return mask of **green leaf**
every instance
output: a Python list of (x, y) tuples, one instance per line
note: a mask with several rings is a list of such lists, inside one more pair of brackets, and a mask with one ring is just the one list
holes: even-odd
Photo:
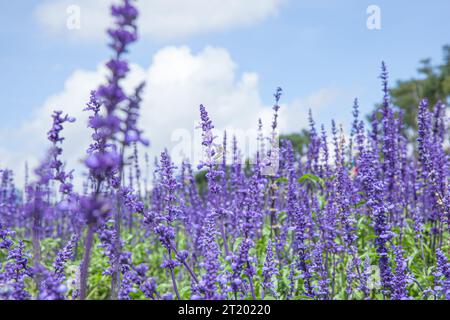
[(311, 174), (307, 173), (309, 174), (305, 174), (298, 179), (298, 182), (301, 183), (308, 181), (312, 182), (315, 186), (319, 185), (323, 188), (324, 187), (324, 183), (323, 179), (315, 175)]
[(281, 178), (278, 178), (274, 181), (277, 183), (287, 183), (289, 182), (288, 178), (284, 177), (279, 177)]

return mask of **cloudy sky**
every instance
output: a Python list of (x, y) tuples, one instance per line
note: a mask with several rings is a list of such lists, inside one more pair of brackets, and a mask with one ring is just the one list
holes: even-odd
[[(358, 96), (363, 111), (368, 112), (380, 98), (379, 67), (382, 60), (386, 60), (393, 80), (414, 77), (418, 61), (426, 56), (440, 62), (442, 46), (448, 42), (450, 2), (446, 0), (421, 1), (353, 0), (142, 0), (137, 2), (141, 13), (139, 21), (141, 41), (131, 48), (132, 73), (126, 87), (131, 88), (142, 80), (147, 83), (142, 112), (141, 124), (153, 145), (148, 151), (151, 156), (157, 155), (164, 146), (173, 147), (181, 137), (193, 131), (198, 117), (198, 104), (206, 105), (218, 129), (247, 131), (255, 128), (259, 116), (269, 125), (273, 91), (278, 85), (284, 88), (280, 123), (283, 131), (292, 132), (305, 128), (307, 111), (311, 108), (316, 121), (328, 125), (332, 118), (345, 125), (350, 120), (352, 100)], [(107, 39), (104, 31), (110, 22), (108, 14), (109, 0), (28, 0), (24, 1), (2, 1), (0, 13), (1, 68), (0, 77), (0, 164), (16, 170), (19, 179), (23, 176), (20, 172), (26, 160), (33, 166), (42, 156), (48, 145), (45, 141), (52, 109), (64, 110), (77, 118), (77, 122), (66, 127), (65, 155), (70, 167), (77, 167), (89, 141), (89, 132), (85, 127), (86, 115), (82, 111), (92, 89), (103, 82), (105, 71), (102, 66), (110, 54), (106, 45)], [(375, 4), (381, 9), (381, 30), (367, 29), (367, 7)], [(69, 29), (66, 22), (74, 5), (80, 9), (80, 29)]]

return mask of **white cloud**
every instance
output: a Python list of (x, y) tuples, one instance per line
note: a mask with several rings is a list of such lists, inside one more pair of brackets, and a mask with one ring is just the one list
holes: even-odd
[[(284, 0), (156, 0), (143, 0), (136, 3), (140, 11), (139, 26), (141, 36), (159, 39), (168, 39), (189, 36), (195, 34), (222, 31), (237, 27), (251, 25), (277, 14)], [(63, 34), (82, 39), (103, 39), (106, 28), (112, 23), (109, 14), (109, 7), (113, 0), (47, 0), (36, 7), (35, 13), (38, 23), (48, 31), (57, 35)], [(81, 9), (80, 16), (81, 28), (77, 30), (68, 30), (67, 25), (67, 19), (73, 16), (67, 12), (67, 8), (72, 5), (77, 5)]]
[(322, 114), (323, 110), (333, 105), (340, 96), (341, 94), (340, 90), (333, 86), (328, 86), (330, 87), (323, 88), (311, 93), (305, 97), (298, 97), (291, 102), (288, 108), (284, 108), (280, 109), (281, 128), (289, 132), (296, 131), (298, 132), (299, 128), (305, 128), (309, 126), (308, 117), (308, 109), (312, 110), (313, 119), (324, 118), (317, 116)]
[[(257, 118), (261, 117), (266, 128), (270, 126), (272, 115), (271, 106), (263, 104), (261, 100), (257, 74), (245, 72), (238, 75), (236, 65), (226, 50), (220, 48), (208, 47), (194, 55), (188, 47), (165, 47), (156, 53), (149, 68), (145, 69), (137, 65), (132, 65), (130, 75), (126, 83), (126, 89), (130, 90), (142, 81), (146, 81), (146, 88), (141, 109), (139, 124), (151, 142), (149, 153), (152, 158), (157, 155), (166, 147), (170, 150), (178, 150), (182, 147), (199, 147), (199, 130), (194, 129), (199, 120), (199, 104), (204, 103), (219, 134), (225, 129), (231, 132), (248, 132), (257, 128)], [(68, 168), (76, 168), (79, 176), (83, 169), (81, 163), (90, 140), (90, 130), (86, 126), (88, 113), (83, 111), (91, 90), (97, 88), (104, 80), (106, 69), (101, 65), (94, 71), (80, 70), (76, 71), (68, 78), (62, 91), (49, 97), (35, 115), (32, 121), (24, 123), (14, 137), (15, 145), (0, 151), (0, 165), (5, 165), (18, 173), (19, 180), (23, 179), (23, 165), (27, 159), (33, 168), (39, 159), (44, 155), (49, 143), (46, 139), (46, 133), (51, 124), (50, 116), (53, 110), (62, 110), (78, 119), (75, 123), (67, 124), (63, 132), (65, 137), (63, 158), (67, 160)], [(280, 126), (283, 131), (293, 131), (307, 124), (307, 114), (309, 106), (316, 112), (334, 100), (338, 91), (334, 88), (320, 90), (302, 99), (296, 99), (291, 103), (283, 104), (280, 113)], [(0, 140), (6, 140), (6, 133), (0, 132)], [(181, 135), (186, 138), (180, 142), (176, 140)]]

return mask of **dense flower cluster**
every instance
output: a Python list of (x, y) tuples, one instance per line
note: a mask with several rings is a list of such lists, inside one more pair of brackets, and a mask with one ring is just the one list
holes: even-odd
[(58, 110), (52, 114), (53, 123), (47, 137), (52, 146), (31, 176), (26, 165), (24, 190), (18, 188), (11, 170), (0, 168), (0, 299), (156, 299), (450, 299), (450, 173), (448, 108), (441, 102), (431, 107), (425, 98), (418, 107), (418, 130), (412, 134), (405, 131), (402, 112), (390, 103), (387, 65), (381, 64), (382, 103), (366, 123), (361, 117), (358, 100), (354, 101), (348, 137), (343, 128), (332, 120), (329, 133), (324, 125), (317, 127), (310, 111), (308, 144), (300, 151), (291, 139), (278, 139), (278, 124), (282, 89), (277, 87), (269, 136), (263, 135), (263, 121), (258, 122), (258, 149), (253, 159), (243, 159), (236, 137), (229, 138), (225, 132), (220, 143), (211, 117), (204, 105), (200, 105), (200, 128), (202, 135), (203, 158), (197, 165), (186, 160), (175, 166), (167, 149), (156, 159), (152, 184), (149, 175), (149, 155), (145, 153), (145, 170), (139, 162), (139, 148), (149, 144), (138, 125), (143, 83), (130, 94), (121, 85), (130, 70), (124, 57), (130, 45), (137, 40), (137, 11), (131, 0), (125, 0), (111, 8), (116, 26), (108, 31), (113, 57), (106, 63), (109, 73), (105, 83), (92, 93), (85, 110), (90, 112), (88, 124), (92, 139), (84, 159), (88, 172), (81, 192), (72, 183), (74, 172), (66, 167), (63, 158), (63, 126), (76, 120)]

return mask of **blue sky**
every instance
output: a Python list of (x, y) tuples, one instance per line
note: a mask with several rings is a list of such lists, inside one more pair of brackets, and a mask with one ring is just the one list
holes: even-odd
[[(377, 75), (380, 61), (385, 59), (393, 79), (413, 77), (420, 58), (431, 57), (437, 61), (441, 60), (441, 47), (448, 41), (450, 2), (445, 0), (423, 1), (371, 1), (357, 0), (335, 1), (291, 1), (283, 4), (278, 15), (251, 26), (207, 34), (196, 35), (168, 41), (144, 39), (134, 47), (130, 59), (145, 66), (149, 64), (149, 57), (161, 47), (170, 44), (188, 44), (195, 52), (207, 45), (219, 46), (227, 49), (240, 69), (259, 72), (262, 96), (269, 104), (272, 90), (279, 84), (285, 89), (286, 98), (307, 94), (308, 92), (330, 84), (338, 84), (344, 87), (361, 87), (363, 95), (360, 99), (368, 105), (373, 104), (379, 95)], [(33, 10), (41, 1), (11, 1), (1, 3), (0, 40), (3, 45), (0, 57), (1, 68), (0, 79), (2, 105), (1, 109), (3, 121), (0, 126), (13, 127), (32, 115), (32, 111), (40, 106), (48, 96), (62, 89), (65, 79), (77, 68), (93, 68), (109, 54), (102, 42), (76, 42), (64, 37), (52, 37), (43, 33), (36, 21)], [(366, 9), (371, 3), (381, 7), (382, 30), (369, 31), (366, 27)]]
[[(442, 60), (442, 45), (450, 43), (448, 36), (450, 4), (448, 0), (418, 1), (356, 0), (275, 0), (245, 1), (252, 6), (266, 5), (252, 21), (251, 15), (259, 8), (240, 6), (242, 17), (249, 16), (249, 21), (233, 22), (229, 16), (221, 26), (214, 25), (214, 21), (202, 24), (202, 19), (212, 12), (228, 10), (224, 1), (215, 1), (219, 6), (212, 11), (201, 12), (206, 0), (191, 0), (199, 9), (191, 10), (192, 18), (198, 29), (180, 35), (180, 26), (173, 26), (178, 33), (158, 36), (157, 21), (144, 29), (140, 42), (132, 47), (129, 60), (141, 67), (141, 74), (157, 68), (165, 75), (164, 66), (170, 65), (173, 57), (205, 64), (201, 81), (208, 81), (209, 63), (215, 68), (217, 64), (229, 65), (211, 76), (212, 82), (221, 84), (217, 77), (225, 77), (224, 83), (230, 84), (230, 95), (244, 96), (239, 102), (253, 101), (257, 106), (248, 110), (257, 110), (272, 103), (272, 93), (277, 86), (283, 87), (285, 93), (283, 99), (287, 109), (302, 108), (302, 112), (292, 113), (288, 130), (293, 131), (305, 126), (304, 116), (310, 102), (317, 122), (328, 124), (333, 117), (345, 123), (350, 118), (353, 96), (359, 96), (363, 111), (369, 111), (380, 98), (379, 68), (382, 60), (386, 61), (393, 80), (414, 77), (420, 59), (430, 57), (437, 63)], [(104, 37), (77, 37), (76, 30), (66, 30), (58, 18), (65, 19), (65, 12), (58, 9), (58, 3), (79, 4), (83, 12), (91, 14), (90, 19), (107, 12), (94, 12), (97, 6), (85, 0), (43, 0), (1, 2), (0, 39), (2, 46), (1, 54), (0, 92), (2, 121), (0, 125), (1, 148), (6, 153), (19, 149), (29, 150), (21, 143), (23, 136), (7, 143), (4, 133), (33, 125), (34, 118), (51, 104), (57, 104), (79, 98), (81, 110), (89, 90), (81, 97), (75, 97), (76, 81), (80, 71), (90, 75), (110, 55)], [(381, 30), (367, 30), (367, 7), (373, 4), (381, 8)], [(225, 104), (216, 112), (221, 118), (242, 116), (242, 109), (229, 113), (219, 111), (233, 108)], [(162, 0), (146, 1), (148, 11), (152, 2), (158, 5), (157, 11), (171, 13)], [(197, 113), (196, 102), (202, 102), (203, 94), (198, 94), (186, 108)], [(178, 4), (188, 6), (190, 1), (170, 0), (175, 12)], [(168, 110), (177, 102), (172, 101), (165, 107), (163, 94), (157, 104)], [(159, 91), (149, 89), (151, 100)], [(153, 132), (152, 141), (164, 139)], [(162, 51), (159, 65), (153, 58)], [(209, 47), (221, 49), (211, 52), (204, 49)], [(323, 105), (315, 111), (314, 106), (316, 102)], [(174, 53), (164, 48), (177, 48)], [(62, 15), (53, 21), (55, 13)], [(221, 97), (218, 101), (222, 103), (227, 97)], [(176, 90), (166, 96), (177, 95)], [(48, 20), (53, 23), (49, 31)], [(55, 105), (55, 109), (67, 107)], [(189, 54), (180, 48), (189, 49)], [(206, 97), (206, 101), (217, 101)], [(171, 125), (169, 118), (165, 126)]]

